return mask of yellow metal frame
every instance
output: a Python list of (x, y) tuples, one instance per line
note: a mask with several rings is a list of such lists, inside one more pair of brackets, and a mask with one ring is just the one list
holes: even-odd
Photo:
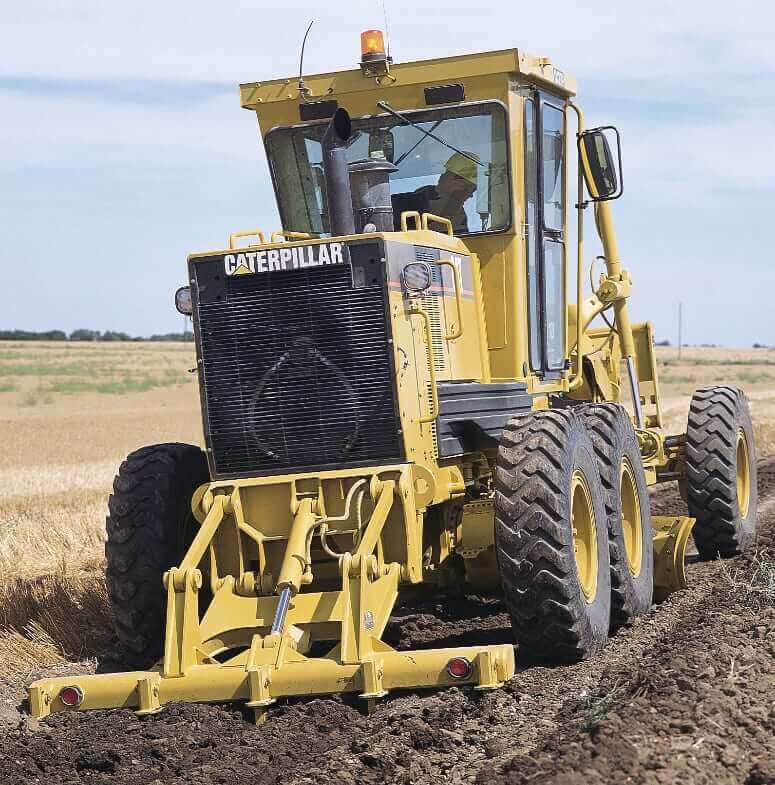
[(662, 601), (671, 593), (686, 587), (685, 555), (689, 536), (695, 520), (685, 516), (652, 516), (652, 524), (654, 532), (654, 599), (658, 602)]
[[(294, 476), (288, 499), (293, 522), (288, 531), (276, 587), (292, 589), (292, 599), (279, 630), (273, 626), (281, 599), (275, 594), (262, 594), (263, 576), (246, 569), (243, 554), (239, 549), (239, 573), (221, 576), (216, 569), (225, 542), (218, 539), (234, 527), (258, 540), (261, 533), (245, 517), (244, 494), (284, 486), (290, 478), (261, 483), (234, 481), (230, 486), (209, 484), (199, 489), (192, 502), (201, 525), (181, 564), (165, 573), (164, 584), (167, 594), (167, 622), (163, 658), (151, 671), (38, 680), (29, 688), (31, 711), (36, 716), (73, 709), (64, 705), (58, 695), (64, 687), (76, 684), (85, 698), (77, 709), (132, 707), (142, 714), (153, 713), (169, 700), (200, 701), (246, 700), (260, 720), (266, 708), (279, 697), (353, 691), (370, 701), (391, 690), (468, 684), (480, 689), (495, 689), (514, 674), (514, 648), (505, 644), (403, 652), (396, 651), (380, 640), (397, 597), (399, 580), (411, 578), (404, 564), (386, 561), (383, 534), (393, 508), (402, 507), (405, 526), (416, 526), (416, 504), (427, 500), (428, 489), (414, 467), (404, 465), (374, 472), (365, 476), (373, 508), (353, 550), (343, 552), (338, 559), (339, 588), (319, 591), (301, 591), (312, 579), (308, 540), (323, 521), (334, 520), (325, 514), (326, 495), (321, 487)], [(200, 621), (199, 595), (204, 583), (203, 567), (208, 554), (213, 597)], [(446, 671), (450, 659), (464, 657), (472, 666), (469, 675), (459, 679)], [(308, 657), (309, 647), (314, 640), (331, 641), (331, 649), (324, 657)], [(332, 533), (340, 537), (352, 532), (339, 528)], [(407, 541), (415, 535), (407, 530)]]

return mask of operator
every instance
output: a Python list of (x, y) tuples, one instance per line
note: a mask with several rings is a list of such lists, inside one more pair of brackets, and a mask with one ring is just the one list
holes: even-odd
[(463, 154), (456, 151), (447, 161), (437, 184), (420, 187), (414, 193), (427, 201), (429, 212), (447, 218), (452, 222), (455, 233), (468, 232), (468, 224), (464, 204), (473, 194), (477, 186), (477, 166), (478, 156), (472, 153)]

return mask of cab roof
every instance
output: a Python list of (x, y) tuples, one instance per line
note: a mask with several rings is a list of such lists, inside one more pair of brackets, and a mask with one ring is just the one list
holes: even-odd
[[(305, 86), (315, 98), (327, 98), (374, 89), (378, 90), (385, 86), (396, 87), (424, 84), (439, 84), (451, 80), (492, 75), (514, 76), (518, 81), (544, 88), (566, 97), (576, 95), (576, 79), (553, 64), (549, 58), (533, 56), (519, 49), (500, 50), (418, 61), (390, 64), (390, 75), (377, 84), (373, 76), (366, 76), (358, 69), (304, 76)], [(255, 110), (268, 103), (285, 102), (299, 98), (298, 76), (259, 82), (251, 82), (240, 85), (241, 105), (245, 108)]]

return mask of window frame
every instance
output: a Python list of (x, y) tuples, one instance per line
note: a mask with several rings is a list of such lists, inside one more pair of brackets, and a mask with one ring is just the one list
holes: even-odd
[[(542, 218), (539, 206), (540, 190), (539, 186), (540, 144), (536, 119), (537, 95), (532, 91), (524, 97), (522, 105), (524, 177), (523, 189), (524, 199), (523, 209), (525, 253), (525, 270), (528, 362), (532, 371), (541, 373), (543, 369), (543, 320), (541, 259), (542, 254), (538, 249)], [(528, 220), (528, 205), (533, 202), (534, 218), (532, 225)], [(534, 147), (532, 155), (528, 154), (529, 137), (532, 133)], [(528, 193), (529, 177), (533, 180), (534, 187), (532, 193)], [(530, 127), (528, 127), (528, 112), (530, 112)], [(531, 276), (531, 266), (535, 272)]]
[[(567, 305), (567, 191), (568, 156), (566, 103), (562, 98), (533, 87), (523, 98), (523, 152), (525, 163), (523, 178), (527, 183), (527, 125), (524, 120), (528, 103), (532, 103), (533, 115), (533, 129), (535, 145), (536, 217), (533, 239), (528, 228), (523, 234), (526, 250), (525, 276), (527, 311), (527, 337), (528, 359), (531, 370), (544, 380), (559, 378), (565, 369), (567, 358), (567, 326), (565, 316)], [(543, 112), (546, 105), (562, 113), (563, 158), (560, 176), (563, 198), (562, 227), (558, 229), (547, 227), (544, 218), (544, 197)], [(550, 348), (548, 342), (546, 257), (545, 242), (553, 242), (559, 244), (562, 250), (562, 300), (563, 306), (561, 319), (563, 340), (562, 352), (563, 358), (559, 364), (549, 365)], [(531, 303), (530, 296), (532, 283), (529, 276), (530, 258), (535, 258), (538, 295), (538, 303)], [(534, 333), (537, 328), (539, 332), (540, 359), (538, 363), (534, 365), (533, 349)], [(523, 218), (527, 227), (527, 191), (523, 190), (524, 195)], [(531, 322), (531, 310), (537, 304), (538, 324)]]
[[(507, 193), (507, 208), (508, 220), (505, 225), (496, 229), (462, 232), (455, 235), (461, 237), (498, 235), (512, 231), (515, 224), (512, 173), (511, 127), (508, 108), (502, 101), (495, 99), (463, 102), (441, 106), (407, 110), (399, 109), (400, 113), (414, 120), (413, 115), (433, 113), (455, 108), (484, 107), (494, 107), (496, 111), (502, 113), (504, 125), (505, 161), (506, 176), (505, 189)], [(330, 118), (322, 120), (274, 126), (263, 135), (264, 149), (272, 183), (276, 204), (283, 228), (287, 228), (284, 206), (280, 199), (277, 178), (268, 149), (268, 140), (271, 135), (279, 132), (319, 126), (326, 127), (330, 121)], [(393, 117), (389, 112), (370, 115), (363, 115), (352, 118), (354, 129), (358, 121)], [(395, 125), (403, 125), (399, 121)]]
[[(568, 150), (567, 149), (567, 120), (564, 106), (558, 106), (551, 99), (547, 100), (545, 94), (539, 92), (540, 117), (537, 124), (538, 130), (540, 168), (539, 187), (541, 198), (541, 209), (542, 231), (547, 232), (553, 236), (564, 236), (566, 227), (566, 187), (565, 189)], [(562, 150), (563, 154), (561, 167), (558, 171), (558, 182), (560, 183), (562, 196), (560, 229), (546, 225), (546, 210), (544, 172), (544, 111), (547, 106), (559, 113), (562, 119), (561, 134), (563, 145)]]

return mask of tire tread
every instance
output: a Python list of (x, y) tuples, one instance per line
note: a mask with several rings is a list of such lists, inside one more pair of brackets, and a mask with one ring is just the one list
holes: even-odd
[(165, 600), (161, 579), (163, 572), (181, 558), (179, 542), (181, 519), (194, 489), (209, 478), (205, 456), (199, 447), (177, 443), (166, 443), (140, 448), (129, 455), (120, 465), (108, 503), (106, 554), (107, 561), (106, 580), (114, 616), (116, 633), (127, 663), (144, 667), (154, 662), (161, 653)]

